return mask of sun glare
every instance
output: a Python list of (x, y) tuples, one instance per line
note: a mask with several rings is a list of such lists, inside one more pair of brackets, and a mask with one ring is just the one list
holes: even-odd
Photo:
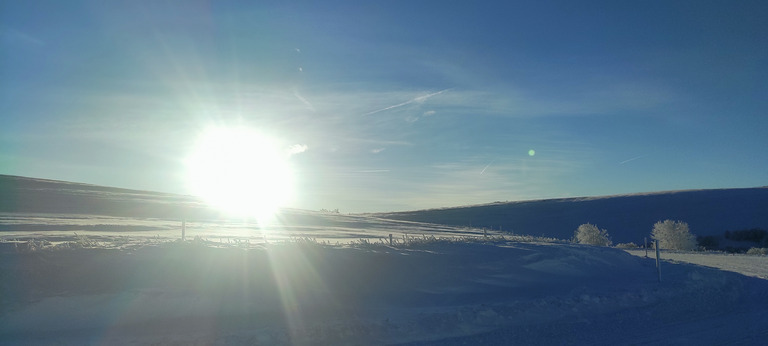
[(280, 148), (274, 139), (244, 127), (224, 128), (210, 128), (201, 135), (187, 160), (187, 182), (189, 190), (194, 194), (202, 198), (211, 205), (229, 214), (245, 217), (253, 217), (261, 221), (268, 219), (281, 207), (293, 198), (293, 174), (289, 164), (287, 151)]

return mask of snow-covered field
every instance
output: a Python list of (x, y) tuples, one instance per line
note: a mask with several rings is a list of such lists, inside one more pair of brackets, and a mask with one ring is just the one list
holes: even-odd
[(181, 238), (183, 226), (186, 237), (190, 239), (197, 237), (219, 242), (246, 241), (254, 243), (289, 240), (299, 238), (309, 238), (332, 243), (343, 243), (363, 239), (378, 241), (392, 235), (397, 238), (429, 235), (442, 236), (481, 236), (485, 234), (500, 234), (491, 230), (471, 229), (404, 221), (378, 219), (370, 217), (299, 211), (292, 211), (265, 225), (245, 220), (227, 219), (216, 219), (188, 221), (182, 226), (182, 219), (140, 218), (74, 214), (36, 214), (0, 213), (0, 239), (11, 240), (24, 240), (29, 238), (68, 239), (77, 234), (108, 242), (134, 237), (141, 239), (152, 237), (165, 240)]
[[(673, 263), (680, 262), (690, 263), (719, 269), (738, 273), (768, 280), (768, 256), (761, 256), (738, 254), (732, 254), (713, 252), (689, 252), (663, 251), (661, 258)], [(626, 250), (630, 253), (637, 256), (645, 256), (645, 250)], [(653, 252), (649, 251), (649, 256), (656, 256)]]
[(768, 338), (768, 286), (766, 257), (704, 255), (734, 271), (743, 264), (727, 264), (733, 258), (750, 265), (748, 275), (680, 262), (691, 254), (675, 254), (675, 261), (662, 262), (662, 283), (658, 282), (654, 260), (616, 249), (546, 242), (482, 241), (478, 237), (461, 241), (423, 241), (395, 244), (324, 245), (306, 241), (237, 244), (214, 241), (132, 241), (111, 247), (105, 239), (94, 248), (56, 247), (34, 251), (19, 251), (13, 242), (0, 243), (1, 288), (0, 337), (1, 344), (345, 344), (607, 344), (764, 344)]
[[(645, 258), (642, 251), (576, 245), (561, 241), (473, 228), (384, 219), (371, 216), (286, 210), (269, 224), (223, 218), (188, 197), (0, 175), (0, 285), (0, 345), (142, 345), (146, 344), (345, 345), (405, 344), (409, 345), (662, 344), (768, 344), (768, 256), (730, 256), (714, 253), (662, 253), (662, 279), (659, 283), (654, 258)], [(533, 235), (571, 234), (585, 214), (563, 212), (586, 204), (581, 201), (560, 201), (543, 209), (520, 209), (530, 222), (565, 215)], [(489, 226), (513, 218), (507, 205), (485, 212)], [(760, 218), (725, 212), (723, 222), (760, 226)], [(451, 223), (444, 209), (425, 216), (433, 222)], [(593, 212), (611, 210), (602, 198)], [(183, 219), (186, 241), (180, 241)], [(752, 203), (765, 203), (765, 199), (746, 199)], [(610, 228), (614, 237), (623, 229)], [(629, 221), (626, 213), (615, 216)], [(761, 194), (765, 189), (746, 192)], [(624, 234), (633, 239), (641, 235)]]

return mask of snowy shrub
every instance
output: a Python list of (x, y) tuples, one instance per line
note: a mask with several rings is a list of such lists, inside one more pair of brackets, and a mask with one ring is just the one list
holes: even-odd
[(768, 255), (768, 248), (761, 248), (751, 247), (746, 253), (746, 254), (753, 255)]
[(45, 249), (46, 247), (50, 247), (51, 243), (46, 240), (40, 240), (30, 239), (23, 243), (15, 243), (16, 251), (21, 252), (33, 252)]
[(687, 223), (681, 221), (663, 220), (665, 221), (660, 221), (655, 224), (651, 235), (652, 239), (659, 241), (659, 245), (661, 249), (670, 249), (690, 251), (695, 249), (697, 245), (696, 238), (693, 234), (691, 234)]
[(84, 235), (79, 235), (76, 233), (74, 233), (75, 235), (74, 247), (81, 248), (89, 248), (100, 247), (99, 243), (90, 239)]
[(616, 245), (617, 248), (624, 249), (635, 249), (639, 247), (634, 243), (632, 242), (628, 243), (620, 243)]
[(587, 223), (588, 224), (583, 224), (578, 227), (574, 234), (574, 241), (580, 244), (596, 245), (601, 246), (610, 246), (612, 243), (608, 234), (606, 230), (600, 230), (597, 226)]

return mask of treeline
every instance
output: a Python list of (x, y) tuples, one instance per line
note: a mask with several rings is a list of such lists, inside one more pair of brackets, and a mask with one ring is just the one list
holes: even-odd
[[(701, 236), (697, 238), (698, 244), (705, 249), (710, 250), (720, 250), (733, 253), (742, 253), (748, 251), (748, 249), (754, 246), (762, 248), (768, 247), (768, 231), (763, 229), (755, 228), (750, 229), (730, 231), (730, 230), (724, 232), (723, 236)], [(754, 243), (747, 246), (737, 246), (732, 242), (741, 242)]]
[(733, 231), (726, 231), (724, 235), (726, 239), (737, 241), (748, 241), (752, 242), (761, 243), (768, 241), (768, 231), (762, 229), (754, 228), (753, 229)]

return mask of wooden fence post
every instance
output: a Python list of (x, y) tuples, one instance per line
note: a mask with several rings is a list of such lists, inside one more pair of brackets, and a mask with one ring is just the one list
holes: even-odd
[(645, 257), (648, 258), (648, 246), (647, 237), (644, 237), (644, 243), (645, 253)]
[(389, 245), (392, 246), (393, 246), (393, 234), (390, 233), (389, 236)]
[(660, 261), (660, 257), (659, 240), (655, 240), (656, 256), (656, 262), (658, 277), (658, 281), (661, 282), (661, 276)]

